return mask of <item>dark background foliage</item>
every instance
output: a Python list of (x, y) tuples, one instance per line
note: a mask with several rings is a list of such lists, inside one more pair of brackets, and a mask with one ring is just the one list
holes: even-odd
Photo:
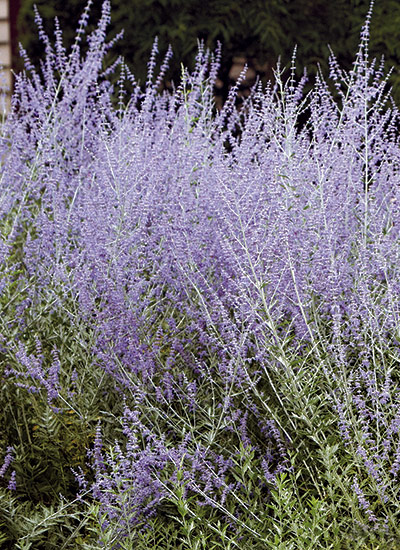
[[(219, 40), (223, 45), (218, 95), (223, 99), (245, 59), (252, 70), (244, 86), (252, 84), (257, 73), (264, 82), (273, 77), (273, 70), (280, 55), (283, 67), (289, 64), (295, 45), (297, 45), (297, 68), (300, 75), (306, 66), (310, 77), (310, 84), (319, 64), (326, 76), (328, 72), (329, 43), (343, 67), (349, 70), (354, 59), (360, 31), (369, 7), (369, 0), (338, 0), (334, 3), (323, 0), (252, 0), (247, 2), (227, 0), (113, 0), (111, 37), (124, 28), (125, 36), (113, 50), (115, 57), (121, 53), (138, 80), (143, 83), (146, 78), (147, 63), (155, 35), (159, 37), (160, 58), (167, 51), (168, 43), (172, 46), (174, 55), (167, 78), (179, 83), (181, 64), (193, 68), (198, 39), (203, 39), (207, 47), (214, 49)], [(54, 28), (54, 17), (58, 16), (67, 46), (72, 44), (80, 14), (86, 5), (85, 0), (21, 0), (17, 23), (18, 37), (34, 61), (42, 57), (43, 48), (38, 39), (33, 7), (35, 3), (44, 20), (44, 28), (51, 36)], [(387, 68), (395, 66), (391, 82), (396, 103), (400, 105), (400, 43), (399, 39), (400, 3), (396, 0), (377, 0), (374, 7), (371, 31), (370, 53), (374, 57), (385, 56)], [(98, 20), (101, 9), (101, 0), (95, 0), (91, 9), (91, 22)], [(20, 69), (21, 65), (16, 58), (13, 65)]]

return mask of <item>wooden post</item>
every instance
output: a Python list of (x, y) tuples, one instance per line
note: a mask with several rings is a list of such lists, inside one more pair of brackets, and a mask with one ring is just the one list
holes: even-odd
[(0, 63), (3, 73), (0, 77), (0, 88), (7, 88), (6, 102), (2, 101), (0, 103), (0, 116), (6, 113), (10, 105), (10, 101), (12, 84), (11, 65), (11, 46), (10, 9), (10, 3), (12, 4), (14, 0), (0, 0)]
[(3, 77), (0, 81), (1, 88), (8, 88), (5, 105), (0, 104), (0, 116), (5, 112), (9, 110), (11, 97), (13, 86), (13, 78), (12, 74), (13, 62), (17, 54), (18, 45), (18, 41), (16, 29), (17, 18), (20, 5), (20, 0), (0, 0), (0, 63), (3, 73)]

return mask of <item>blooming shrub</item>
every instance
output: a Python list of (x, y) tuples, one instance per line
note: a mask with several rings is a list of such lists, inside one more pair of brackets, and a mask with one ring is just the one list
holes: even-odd
[[(313, 91), (304, 98), (302, 91), (307, 77), (295, 82), (293, 58), (290, 78), (284, 83), (278, 67), (275, 82), (264, 90), (257, 84), (239, 109), (235, 104), (237, 88), (233, 88), (221, 112), (214, 109), (212, 92), (219, 65), (220, 48), (212, 55), (200, 46), (194, 73), (184, 71), (174, 93), (158, 92), (171, 52), (155, 77), (157, 41), (154, 45), (144, 91), (120, 59), (108, 70), (101, 63), (110, 46), (105, 39), (111, 4), (106, 0), (98, 27), (87, 39), (87, 53), (81, 50), (90, 5), (83, 14), (74, 49), (67, 55), (58, 28), (54, 47), (37, 23), (47, 52), (41, 76), (34, 71), (25, 52), (26, 72), (17, 76), (12, 109), (2, 128), (1, 267), (2, 305), (6, 314), (1, 323), (3, 378), (15, 384), (45, 417), (57, 435), (61, 425), (73, 434), (65, 445), (80, 501), (91, 507), (99, 541), (108, 548), (127, 548), (147, 536), (145, 530), (167, 516), (180, 523), (186, 547), (201, 548), (212, 535), (219, 546), (289, 548), (329, 547), (329, 540), (365, 527), (367, 538), (386, 536), (386, 545), (398, 538), (400, 439), (398, 376), (395, 368), (399, 359), (399, 163), (398, 111), (391, 102), (382, 68), (368, 59), (369, 12), (352, 72), (343, 74), (332, 54), (331, 75), (334, 92), (320, 74)], [(86, 430), (85, 443), (78, 444), (68, 413)], [(106, 79), (111, 69), (120, 70), (119, 89), (114, 90)], [(21, 456), (12, 481), (14, 490), (25, 474)]]

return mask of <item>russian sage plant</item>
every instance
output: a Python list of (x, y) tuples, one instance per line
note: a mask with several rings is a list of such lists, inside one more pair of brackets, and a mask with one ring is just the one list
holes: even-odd
[[(399, 521), (400, 426), (399, 405), (400, 178), (399, 119), (381, 64), (368, 58), (369, 11), (352, 71), (344, 73), (332, 53), (329, 83), (320, 73), (311, 92), (302, 94), (308, 76), (296, 79), (294, 54), (287, 79), (279, 66), (274, 79), (264, 90), (257, 82), (250, 95), (238, 105), (239, 80), (220, 112), (214, 107), (213, 92), (220, 61), (220, 46), (212, 54), (200, 44), (193, 73), (183, 67), (181, 81), (169, 92), (159, 90), (172, 53), (169, 49), (157, 75), (157, 40), (150, 57), (147, 82), (141, 87), (122, 58), (105, 69), (112, 42), (105, 41), (111, 6), (106, 0), (96, 29), (87, 35), (90, 1), (83, 14), (72, 51), (65, 51), (57, 22), (54, 45), (44, 32), (38, 11), (35, 16), (46, 53), (39, 75), (22, 49), (26, 70), (17, 76), (11, 111), (1, 129), (1, 340), (1, 376), (30, 402), (35, 412), (57, 438), (64, 425), (68, 476), (73, 472), (74, 503), (86, 509), (86, 519), (79, 524), (81, 544), (121, 548), (139, 547), (156, 531), (161, 549), (166, 531), (183, 548), (355, 548), (354, 541), (386, 548), (400, 544)], [(11, 431), (4, 447), (3, 478), (12, 459), (17, 462), (7, 486), (22, 497), (27, 494), (21, 438)], [(74, 439), (81, 429), (81, 445)]]

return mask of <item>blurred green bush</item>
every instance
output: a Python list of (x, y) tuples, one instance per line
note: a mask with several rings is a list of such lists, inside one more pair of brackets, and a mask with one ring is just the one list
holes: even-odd
[[(181, 63), (192, 68), (197, 48), (197, 39), (204, 39), (205, 45), (214, 49), (219, 39), (223, 45), (219, 95), (224, 99), (233, 80), (232, 64), (239, 66), (245, 57), (253, 71), (252, 75), (258, 74), (264, 82), (271, 78), (279, 55), (286, 66), (290, 61), (295, 45), (297, 45), (297, 69), (300, 74), (306, 66), (311, 78), (310, 87), (319, 63), (326, 77), (328, 73), (329, 43), (338, 58), (340, 65), (347, 69), (351, 68), (358, 42), (360, 30), (369, 7), (369, 0), (338, 0), (334, 3), (323, 0), (253, 0), (246, 2), (233, 0), (112, 0), (112, 25), (109, 36), (114, 36), (122, 29), (126, 30), (124, 37), (113, 50), (114, 57), (122, 54), (137, 80), (144, 84), (146, 78), (147, 64), (154, 37), (159, 36), (160, 59), (171, 43), (174, 55), (167, 78), (179, 83)], [(83, 0), (22, 0), (17, 23), (18, 37), (35, 64), (42, 57), (43, 47), (38, 38), (33, 7), (35, 3), (43, 17), (45, 30), (52, 36), (54, 26), (54, 16), (58, 16), (67, 46), (72, 44), (80, 15), (87, 3)], [(375, 4), (372, 18), (370, 51), (372, 57), (386, 56), (386, 68), (395, 67), (391, 80), (395, 101), (400, 106), (400, 43), (397, 36), (400, 19), (400, 3), (396, 0), (387, 0)], [(101, 11), (101, 0), (94, 0), (89, 23), (97, 20)], [(15, 60), (16, 69), (21, 69), (21, 61)]]

